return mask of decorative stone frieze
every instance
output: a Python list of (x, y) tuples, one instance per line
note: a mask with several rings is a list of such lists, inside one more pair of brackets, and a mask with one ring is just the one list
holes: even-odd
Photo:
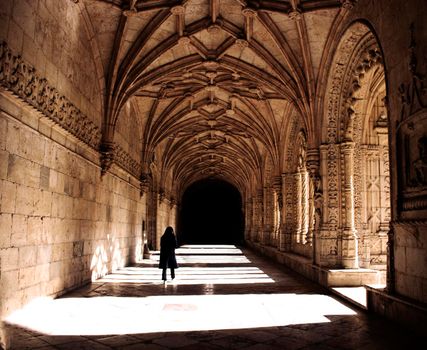
[(133, 159), (122, 147), (118, 145), (115, 150), (115, 154), (114, 161), (120, 166), (126, 170), (131, 174), (138, 178), (140, 176), (141, 170), (142, 167), (140, 163)]
[(113, 163), (119, 166), (130, 174), (139, 179), (142, 167), (140, 163), (135, 160), (119, 145), (113, 142), (103, 142), (100, 148), (101, 172), (103, 176), (111, 167)]
[(34, 67), (22, 59), (20, 55), (13, 53), (9, 48), (5, 42), (0, 42), (0, 85), (9, 90), (16, 95), (39, 111), (46, 117), (89, 146), (95, 149), (99, 149), (101, 138), (101, 134), (99, 128), (84, 114), (72, 103), (64, 96), (59, 93), (56, 88), (49, 84), (47, 80), (39, 75)]

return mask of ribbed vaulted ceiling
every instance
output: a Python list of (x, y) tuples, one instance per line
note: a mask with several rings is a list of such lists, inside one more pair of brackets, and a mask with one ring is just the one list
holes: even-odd
[(151, 158), (155, 157), (159, 172), (172, 177), (172, 182), (184, 187), (198, 179), (210, 176), (220, 177), (242, 188), (254, 177), (261, 173), (267, 156), (275, 164), (279, 164), (287, 125), (292, 114), (299, 114), (309, 130), (315, 123), (315, 95), (319, 88), (319, 76), (331, 41), (330, 37), (351, 1), (325, 0), (254, 1), (232, 0), (192, 0), (176, 1), (154, 0), (92, 1), (84, 1), (101, 45), (101, 58), (107, 78), (106, 125), (113, 129), (123, 105), (130, 100), (138, 106), (140, 122), (143, 128), (143, 163), (149, 164)]

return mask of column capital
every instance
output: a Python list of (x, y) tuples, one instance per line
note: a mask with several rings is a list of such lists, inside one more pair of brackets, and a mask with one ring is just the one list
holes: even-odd
[(345, 153), (348, 153), (354, 150), (355, 146), (355, 142), (351, 141), (345, 141), (347, 142), (342, 142), (340, 145), (341, 150)]

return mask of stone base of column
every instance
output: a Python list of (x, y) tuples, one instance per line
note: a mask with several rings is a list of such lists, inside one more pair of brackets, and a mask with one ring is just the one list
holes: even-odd
[(381, 271), (378, 271), (370, 269), (341, 269), (317, 266), (312, 263), (312, 259), (290, 252), (282, 252), (272, 247), (267, 247), (257, 243), (250, 242), (249, 247), (271, 258), (310, 279), (326, 287), (361, 286), (368, 284), (369, 285), (376, 285), (381, 284), (383, 280)]
[(342, 265), (344, 268), (355, 269), (359, 268), (358, 247), (358, 240), (356, 236), (354, 231), (344, 231), (342, 240), (341, 244), (342, 254)]
[(332, 268), (336, 267), (340, 267), (339, 254), (338, 256), (339, 249), (337, 240), (336, 235), (336, 231), (331, 231), (327, 229), (322, 229), (319, 233), (314, 239), (316, 240), (315, 245), (316, 245), (315, 258), (315, 264), (319, 266)]

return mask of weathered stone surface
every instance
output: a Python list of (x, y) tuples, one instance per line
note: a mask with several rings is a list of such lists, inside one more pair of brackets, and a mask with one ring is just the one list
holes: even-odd
[[(323, 268), (368, 268), (387, 273), (389, 291), (426, 304), (427, 211), (426, 110), (426, 3), (421, 1), (377, 0), (314, 2), (297, 1), (261, 2), (250, 9), (233, 0), (202, 2), (195, 0), (169, 10), (167, 4), (149, 11), (141, 1), (54, 1), (4, 0), (0, 10), (0, 206), (2, 273), (8, 273), (0, 317), (38, 295), (55, 294), (102, 275), (137, 258), (142, 242), (157, 249), (165, 226), (177, 226), (184, 192), (195, 181), (213, 178), (230, 182), (241, 194), (246, 239), (262, 249), (297, 255)], [(282, 258), (297, 270), (313, 274), (305, 261)], [(12, 270), (18, 273), (18, 283), (10, 283)]]

